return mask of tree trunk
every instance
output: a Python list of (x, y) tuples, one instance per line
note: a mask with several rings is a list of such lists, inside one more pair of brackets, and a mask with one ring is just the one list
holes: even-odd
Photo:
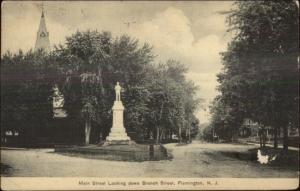
[(156, 144), (160, 143), (159, 142), (159, 127), (157, 125), (156, 132)]
[(191, 142), (191, 127), (189, 125), (188, 132), (188, 138), (190, 144)]
[(90, 138), (91, 124), (90, 120), (86, 120), (85, 125), (85, 144), (89, 144), (90, 142)]
[(274, 148), (277, 149), (278, 147), (278, 130), (277, 132), (278, 128), (276, 127), (274, 127)]
[(262, 127), (260, 123), (258, 123), (259, 127), (258, 130), (258, 134), (259, 138), (260, 150), (262, 147)]
[[(160, 112), (159, 121), (161, 121), (162, 117), (162, 113), (164, 105), (164, 103), (163, 101), (161, 105)], [(156, 144), (160, 143), (159, 142), (160, 137), (159, 134), (159, 128), (157, 124), (157, 133)]]
[[(103, 83), (102, 74), (102, 69), (99, 65), (98, 68), (98, 73), (100, 86), (102, 99), (104, 96), (105, 92), (104, 91)], [(102, 100), (101, 98), (101, 100), (103, 104), (103, 99)]]
[(101, 131), (100, 130), (99, 139), (99, 143), (103, 142), (102, 141), (102, 138), (103, 136)]
[(178, 131), (179, 140), (180, 144), (182, 142), (181, 131), (181, 126), (179, 126), (179, 133)]
[(262, 135), (259, 135), (259, 140), (260, 148), (262, 148)]
[(187, 122), (187, 134), (186, 138), (188, 143), (191, 143), (191, 129), (190, 118), (188, 115)]
[(150, 129), (147, 129), (146, 134), (147, 132), (146, 139), (150, 139)]
[(262, 144), (263, 148), (265, 148), (266, 140), (266, 128), (264, 125), (262, 128), (263, 132), (262, 130)]
[(283, 133), (283, 148), (286, 153), (288, 150), (288, 126), (284, 126)]
[(189, 132), (188, 131), (188, 127), (186, 127), (185, 130), (185, 142), (189, 141), (188, 140)]
[(160, 138), (159, 139), (161, 144), (162, 140), (164, 140), (164, 129), (161, 129)]

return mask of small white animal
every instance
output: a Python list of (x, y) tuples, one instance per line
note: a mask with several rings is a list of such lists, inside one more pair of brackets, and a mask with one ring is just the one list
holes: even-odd
[(257, 151), (257, 155), (258, 161), (262, 164), (267, 164), (269, 161), (269, 156), (267, 155), (263, 155), (261, 154), (261, 150), (259, 150)]
[(262, 164), (266, 164), (270, 162), (271, 161), (275, 160), (277, 157), (276, 153), (274, 156), (267, 155), (263, 155), (261, 154), (261, 150), (259, 150), (257, 151), (257, 155), (258, 161)]

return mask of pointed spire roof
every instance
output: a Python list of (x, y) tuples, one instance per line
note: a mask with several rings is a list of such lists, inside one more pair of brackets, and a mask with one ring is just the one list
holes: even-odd
[(49, 50), (50, 52), (50, 47), (49, 32), (47, 30), (45, 18), (44, 11), (43, 9), (42, 12), (39, 27), (37, 33), (37, 37), (35, 47), (35, 51), (40, 50), (38, 49), (43, 49), (48, 52)]
[(40, 18), (40, 23), (38, 31), (49, 32), (47, 30), (45, 18), (44, 13), (44, 11), (42, 11), (41, 20)]

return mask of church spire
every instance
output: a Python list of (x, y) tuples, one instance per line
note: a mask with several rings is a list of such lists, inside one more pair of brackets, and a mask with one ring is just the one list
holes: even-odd
[(47, 52), (51, 51), (50, 50), (50, 47), (49, 32), (47, 31), (45, 18), (44, 11), (45, 10), (42, 10), (42, 14), (41, 16), (39, 28), (37, 32), (37, 37), (35, 45), (35, 51), (40, 50), (38, 49), (43, 49)]

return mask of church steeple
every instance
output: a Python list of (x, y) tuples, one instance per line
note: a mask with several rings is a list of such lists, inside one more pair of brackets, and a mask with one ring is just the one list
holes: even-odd
[(51, 51), (50, 50), (50, 47), (49, 32), (47, 31), (45, 18), (44, 11), (45, 10), (42, 10), (42, 14), (41, 16), (39, 28), (37, 32), (37, 37), (35, 45), (35, 51), (40, 50), (38, 49), (43, 49), (47, 52)]

